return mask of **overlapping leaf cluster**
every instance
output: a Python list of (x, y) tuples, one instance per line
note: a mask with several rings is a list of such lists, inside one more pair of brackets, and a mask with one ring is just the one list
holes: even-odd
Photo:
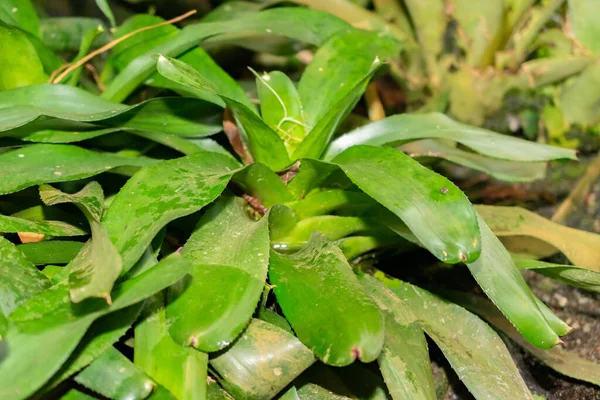
[[(474, 206), (453, 183), (395, 147), (426, 145), (445, 149), (427, 156), (441, 157), (515, 182), (540, 178), (548, 160), (576, 158), (572, 151), (527, 142), (458, 123), (440, 114), (396, 115), (340, 135), (340, 126), (359, 101), (369, 81), (402, 45), (387, 34), (360, 30), (327, 13), (301, 8), (224, 7), (181, 30), (167, 24), (118, 44), (104, 62), (102, 95), (76, 70), (66, 84), (43, 84), (61, 61), (39, 35), (36, 18), (17, 18), (31, 5), (25, 0), (12, 0), (0, 6), (4, 34), (12, 40), (2, 55), (12, 61), (0, 65), (3, 78), (0, 96), (0, 195), (0, 312), (0, 398), (87, 398), (77, 387), (107, 398), (245, 399), (296, 398), (436, 398), (425, 333), (434, 340), (475, 398), (532, 398), (498, 333), (457, 303), (472, 309), (553, 366), (564, 355), (553, 347), (570, 328), (530, 292), (518, 269), (523, 267), (592, 290), (598, 290), (600, 266), (593, 252), (600, 243), (600, 236), (561, 227), (522, 209)], [(241, 41), (266, 35), (315, 47), (314, 57), (297, 82), (278, 71), (255, 75), (259, 109), (234, 79), (225, 73), (199, 44)], [(443, 293), (454, 302), (375, 271), (374, 276), (354, 270), (347, 260), (381, 249), (423, 247), (444, 264), (465, 264), (491, 302), (462, 293)], [(512, 256), (498, 237), (526, 235), (545, 242), (566, 254), (578, 267), (553, 265)], [(557, 370), (599, 384), (598, 367), (572, 356), (582, 368)], [(161, 21), (156, 16), (137, 15), (113, 32), (118, 36)], [(561, 229), (579, 237), (577, 249), (563, 243)], [(46, 26), (61, 29), (57, 21), (41, 21)], [(377, 361), (377, 373), (362, 364)], [(18, 58), (28, 50), (37, 57)], [(223, 124), (231, 141), (224, 141)]]

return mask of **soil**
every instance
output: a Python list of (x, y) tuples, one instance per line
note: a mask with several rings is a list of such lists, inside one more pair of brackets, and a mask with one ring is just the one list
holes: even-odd
[[(507, 184), (479, 174), (453, 167), (447, 167), (445, 172), (460, 177), (457, 182), (475, 201), (488, 204), (516, 205), (528, 208), (549, 218), (579, 179), (585, 172), (587, 164), (592, 160), (583, 156), (580, 163), (556, 163), (550, 166), (547, 179), (529, 184)], [(542, 300), (560, 317), (575, 329), (562, 339), (564, 348), (586, 359), (600, 363), (600, 293), (595, 293), (568, 286), (537, 274), (531, 271), (525, 271), (525, 278), (536, 295)], [(600, 387), (566, 377), (545, 366), (513, 343), (507, 341), (508, 348), (532, 393), (543, 396), (549, 400), (600, 400)], [(581, 204), (573, 209), (566, 219), (566, 225), (600, 234), (600, 180), (592, 186), (590, 191)], [(434, 352), (434, 358), (441, 366), (446, 373), (450, 384), (444, 399), (449, 400), (473, 398), (441, 357), (436, 357)], [(563, 263), (569, 262), (560, 254), (548, 261)]]

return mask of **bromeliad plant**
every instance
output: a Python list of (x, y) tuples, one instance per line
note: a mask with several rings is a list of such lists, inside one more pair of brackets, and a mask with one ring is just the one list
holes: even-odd
[(600, 120), (596, 87), (600, 75), (599, 52), (600, 33), (595, 24), (600, 15), (596, 0), (519, 0), (466, 1), (462, 0), (377, 0), (361, 2), (365, 6), (372, 4), (373, 12), (350, 0), (296, 0), (296, 2), (330, 12), (360, 27), (380, 31), (388, 31), (406, 44), (396, 59), (395, 76), (407, 92), (407, 109), (445, 110), (455, 118), (468, 124), (493, 126), (506, 132), (520, 130), (529, 138), (536, 138), (541, 125), (549, 141), (563, 146), (576, 147), (582, 143), (567, 137), (579, 131), (590, 132), (596, 137)]
[[(1, 169), (0, 262), (0, 399), (51, 398), (84, 398), (78, 387), (107, 398), (248, 399), (334, 397), (333, 392), (351, 398), (436, 398), (425, 334), (432, 338), (476, 398), (532, 398), (498, 334), (459, 304), (473, 310), (561, 372), (599, 384), (597, 366), (553, 348), (570, 328), (532, 294), (517, 268), (525, 268), (593, 290), (599, 290), (598, 236), (560, 226), (519, 208), (474, 206), (453, 183), (395, 147), (426, 142), (449, 150), (424, 156), (439, 156), (513, 180), (537, 179), (550, 159), (575, 159), (569, 150), (531, 143), (458, 123), (440, 114), (396, 115), (337, 136), (339, 126), (359, 102), (367, 83), (400, 44), (388, 36), (358, 30), (330, 15), (297, 7), (239, 14), (235, 20), (194, 23), (181, 30), (162, 24), (162, 35), (122, 42), (106, 60), (106, 87), (101, 97), (77, 87), (79, 77), (68, 84), (40, 84), (26, 79), (0, 93)], [(278, 70), (255, 75), (259, 108), (198, 44), (204, 39), (230, 41), (267, 32), (316, 45), (319, 49), (297, 83)], [(444, 264), (464, 263), (493, 304), (465, 293), (443, 292), (449, 301), (414, 285), (374, 272), (354, 271), (348, 260), (384, 249), (409, 249), (423, 247)], [(578, 267), (535, 262), (549, 246), (535, 246), (534, 259), (513, 258), (497, 236), (522, 236), (545, 242), (566, 254)], [(134, 92), (141, 85), (168, 89), (183, 96), (156, 96), (138, 103)], [(42, 60), (44, 44), (15, 24), (2, 28), (31, 44)], [(156, 23), (156, 17), (142, 15), (123, 24), (121, 33)], [(220, 134), (222, 108), (227, 110), (223, 124), (232, 152), (206, 136)], [(23, 74), (13, 66), (2, 65), (2, 74)], [(574, 357), (578, 368), (565, 367), (559, 360)], [(363, 366), (377, 360), (379, 371)], [(142, 96), (158, 92), (145, 88)]]

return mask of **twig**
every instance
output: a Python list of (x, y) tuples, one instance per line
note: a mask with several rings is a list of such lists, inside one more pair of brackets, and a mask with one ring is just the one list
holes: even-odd
[[(196, 13), (196, 10), (192, 10), (171, 20), (166, 21), (150, 26), (145, 27), (138, 29), (110, 42), (104, 46), (92, 52), (75, 63), (70, 65), (59, 75), (50, 82), (55, 84), (60, 83), (69, 73), (88, 62), (95, 56), (107, 51), (123, 41), (141, 32), (153, 29), (161, 26), (173, 24), (182, 20)], [(66, 66), (61, 66), (57, 71), (59, 71)], [(56, 72), (51, 73), (53, 77)]]
[(600, 176), (600, 153), (593, 162), (588, 166), (585, 174), (578, 182), (569, 195), (561, 204), (551, 219), (553, 222), (562, 223), (566, 218), (576, 204), (582, 201), (582, 200), (588, 193), (595, 182)]
[(96, 69), (92, 64), (89, 63), (85, 65), (85, 68), (89, 70), (91, 73), (96, 85), (101, 92), (105, 92), (106, 87), (102, 82)]

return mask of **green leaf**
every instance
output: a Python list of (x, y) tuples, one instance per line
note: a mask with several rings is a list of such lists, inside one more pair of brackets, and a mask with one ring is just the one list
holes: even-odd
[(184, 347), (174, 342), (169, 334), (163, 294), (158, 294), (147, 301), (147, 315), (143, 321), (136, 325), (135, 329), (134, 356), (134, 362), (138, 366), (153, 379), (171, 392), (178, 399), (204, 399), (206, 395), (207, 369), (208, 355), (189, 347)]
[(75, 377), (76, 382), (91, 390), (108, 398), (115, 399), (123, 399), (142, 400), (148, 397), (155, 387), (155, 383), (117, 350), (111, 347)]
[(79, 236), (88, 234), (85, 231), (76, 226), (60, 221), (34, 221), (15, 217), (0, 215), (0, 232), (5, 233), (30, 232), (41, 234), (48, 236), (55, 237), (66, 236)]
[[(201, 100), (172, 97), (156, 98), (131, 106), (116, 104), (103, 99), (81, 89), (66, 85), (34, 85), (0, 93), (0, 115), (3, 119), (0, 124), (0, 131), (5, 131), (22, 126), (42, 116), (47, 116), (67, 121), (80, 122), (94, 122), (100, 125), (178, 134), (182, 136), (204, 136), (216, 133), (222, 129), (221, 124), (220, 108)], [(74, 124), (75, 131), (86, 130), (93, 126)], [(42, 130), (46, 121), (42, 121), (36, 131)], [(20, 135), (20, 130), (2, 135)], [(25, 129), (28, 135), (36, 132), (29, 132)]]
[(319, 45), (335, 33), (348, 28), (348, 24), (329, 14), (300, 8), (278, 8), (257, 13), (253, 13), (240, 17), (234, 25), (229, 21), (225, 21), (209, 23), (201, 23), (190, 25), (181, 30), (175, 37), (145, 53), (127, 66), (107, 87), (103, 94), (104, 98), (119, 102), (123, 100), (140, 84), (154, 72), (156, 63), (153, 57), (156, 53), (166, 56), (175, 57), (194, 47), (207, 38), (219, 35), (243, 32), (248, 33), (256, 32), (262, 34), (266, 31), (271, 34), (284, 36), (314, 44)]
[(59, 368), (66, 360), (93, 321), (102, 316), (137, 303), (181, 279), (187, 272), (190, 266), (188, 262), (178, 255), (173, 255), (164, 259), (152, 269), (117, 286), (111, 294), (114, 302), (109, 307), (103, 302), (86, 303), (80, 310), (73, 309), (68, 297), (68, 286), (64, 283), (60, 283), (32, 298), (15, 310), (11, 316), (10, 325), (6, 335), (6, 341), (12, 350), (0, 365), (0, 397), (18, 400), (26, 398), (45, 383)]
[[(25, 33), (14, 27), (5, 24), (0, 20), (0, 92), (7, 91), (14, 88), (46, 82), (48, 78), (44, 71), (43, 65), (34, 46), (30, 41)], [(3, 8), (0, 5), (0, 18), (2, 17), (2, 12)]]
[(566, 376), (577, 379), (597, 385), (600, 385), (600, 367), (596, 362), (584, 359), (558, 346), (548, 350), (540, 349), (527, 342), (502, 314), (489, 301), (474, 295), (459, 293), (452, 293), (449, 297), (454, 301), (479, 314), (491, 324), (530, 353), (537, 359), (556, 371)]
[(312, 159), (304, 159), (300, 161), (299, 170), (297, 174), (288, 185), (289, 190), (296, 198), (301, 199), (317, 186), (328, 176), (333, 172), (339, 169), (336, 165)]
[(211, 202), (222, 193), (238, 165), (234, 160), (221, 154), (209, 152), (199, 152), (192, 155), (159, 163), (139, 171), (123, 186), (112, 202), (102, 221), (108, 232), (109, 236), (121, 255), (123, 262), (123, 272), (127, 272), (139, 258), (155, 235), (170, 221), (197, 211)]
[(258, 223), (246, 216), (245, 201), (240, 198), (223, 198), (210, 208), (200, 221), (197, 228), (181, 251), (182, 255), (194, 265), (190, 273), (192, 280), (184, 280), (169, 290), (169, 303), (167, 309), (169, 331), (174, 340), (181, 345), (194, 347), (204, 352), (214, 352), (224, 348), (234, 341), (250, 320), (262, 293), (266, 281), (269, 258), (269, 237), (268, 216), (263, 217)]
[(498, 134), (484, 129), (474, 127), (454, 121), (443, 114), (433, 113), (431, 114), (407, 114), (395, 115), (357, 129), (340, 137), (331, 143), (324, 158), (328, 161), (346, 149), (359, 144), (396, 146), (410, 141), (429, 138), (437, 138), (455, 141), (484, 155), (495, 158), (514, 161), (546, 161), (556, 159), (576, 159), (575, 151), (526, 141), (511, 136)]
[(458, 148), (434, 139), (426, 139), (409, 143), (402, 146), (401, 150), (407, 152), (411, 157), (421, 159), (438, 158), (486, 173), (497, 179), (512, 182), (528, 182), (543, 179), (546, 173), (546, 162), (526, 162), (508, 161), (491, 158), (467, 151)]
[(412, 311), (422, 328), (438, 345), (454, 370), (475, 398), (532, 399), (531, 395), (519, 373), (508, 351), (496, 333), (484, 322), (463, 308), (407, 283), (393, 280), (394, 292)]
[(48, 185), (40, 185), (40, 196), (45, 205), (54, 205), (64, 203), (74, 203), (84, 214), (90, 225), (92, 237), (91, 245), (83, 247), (79, 255), (82, 259), (72, 265), (69, 274), (70, 297), (72, 302), (77, 303), (92, 297), (104, 298), (110, 304), (110, 292), (122, 269), (122, 259), (112, 243), (105, 228), (100, 221), (104, 211), (104, 195), (101, 186), (96, 182), (91, 182), (79, 192), (71, 195), (62, 192)]
[(536, 299), (513, 262), (511, 256), (499, 240), (492, 232), (483, 218), (479, 217), (479, 229), (481, 234), (482, 248), (481, 256), (474, 262), (467, 265), (473, 276), (486, 294), (503, 313), (531, 343), (541, 348), (550, 348), (560, 342), (558, 337), (538, 307)]
[(274, 131), (261, 120), (254, 110), (249, 108), (245, 105), (218, 92), (218, 88), (213, 87), (212, 83), (198, 73), (195, 69), (180, 61), (160, 56), (157, 64), (158, 72), (162, 75), (193, 90), (201, 92), (208, 92), (219, 96), (235, 114), (248, 138), (250, 150), (255, 160), (264, 164), (275, 170), (279, 170), (288, 166), (290, 162), (284, 143)]
[(364, 362), (371, 362), (377, 358), (383, 345), (384, 336), (383, 319), (376, 305), (363, 290), (339, 248), (325, 238), (322, 234), (315, 232), (306, 246), (294, 254), (286, 255), (271, 251), (269, 277), (279, 304), (298, 337), (325, 363), (336, 366), (343, 366), (351, 363), (357, 358)]
[(3, 0), (0, 5), (0, 19), (6, 23), (17, 27), (35, 36), (39, 36), (40, 32), (40, 23), (30, 0)]
[(39, 190), (41, 200), (47, 205), (52, 206), (57, 204), (72, 203), (76, 205), (84, 214), (88, 220), (88, 222), (101, 220), (104, 209), (104, 196), (101, 185), (96, 182), (90, 182), (81, 190), (74, 194), (67, 194), (49, 185), (40, 185)]
[(298, 249), (303, 246), (310, 240), (312, 233), (316, 231), (321, 233), (331, 241), (335, 241), (350, 235), (376, 233), (383, 230), (382, 234), (388, 233), (392, 236), (392, 232), (387, 231), (384, 226), (373, 220), (366, 218), (359, 217), (331, 215), (324, 215), (322, 216), (310, 217), (299, 221), (285, 236), (272, 239), (277, 249), (289, 250)]
[(210, 360), (210, 364), (223, 387), (237, 399), (265, 399), (272, 398), (312, 364), (315, 360), (312, 352), (299, 341), (296, 337), (282, 329), (263, 321), (253, 319), (245, 331), (233, 345)]
[(389, 391), (393, 399), (428, 399), (433, 400), (437, 398), (430, 365), (427, 343), (422, 329), (418, 324), (417, 319), (409, 307), (384, 286), (374, 278), (368, 275), (360, 275), (359, 280), (368, 294), (375, 300), (385, 317), (385, 344), (382, 352), (378, 359), (379, 366)]
[[(178, 59), (188, 64), (213, 83), (225, 95), (253, 109), (254, 106), (244, 91), (233, 78), (222, 69), (202, 48), (196, 47), (180, 55)], [(157, 46), (169, 41), (180, 30), (172, 25), (166, 25), (139, 33), (116, 46), (111, 53), (110, 60), (118, 69), (123, 69), (136, 58), (152, 50)], [(117, 38), (141, 28), (164, 22), (162, 18), (153, 15), (137, 14), (129, 19), (114, 32)], [(185, 87), (169, 80), (156, 72), (147, 79), (145, 83), (152, 86), (171, 89), (178, 93), (187, 95), (189, 91)], [(208, 94), (202, 99), (224, 106), (223, 102), (216, 96)]]
[(448, 263), (471, 262), (477, 259), (481, 251), (481, 246), (475, 213), (468, 199), (452, 182), (424, 167), (404, 154), (391, 148), (381, 148), (369, 146), (353, 146), (333, 160), (359, 188), (401, 218), (421, 243), (439, 259)]
[(266, 207), (270, 207), (276, 204), (282, 204), (293, 200), (294, 198), (279, 176), (266, 166), (259, 163), (254, 163), (249, 165), (234, 175), (233, 181), (242, 187), (245, 193), (260, 200)]
[(373, 62), (371, 68), (362, 78), (357, 84), (350, 88), (351, 89), (340, 101), (330, 108), (311, 130), (307, 136), (298, 147), (294, 153), (292, 159), (307, 158), (316, 158), (320, 159), (323, 153), (340, 124), (353, 109), (366, 87), (369, 81), (382, 64), (377, 57)]
[(279, 71), (274, 71), (261, 75), (255, 73), (262, 119), (284, 141), (288, 154), (292, 154), (295, 149), (308, 133), (308, 129), (304, 124), (303, 107), (293, 82), (283, 73)]
[(121, 166), (136, 166), (141, 167), (151, 164), (156, 160), (140, 157), (134, 158), (108, 153), (95, 152), (75, 146), (48, 144), (35, 144), (1, 154), (0, 155), (0, 168), (6, 177), (0, 183), (0, 194), (4, 194), (18, 191), (34, 185), (45, 183), (73, 181), (93, 176)]
[(109, 5), (108, 0), (95, 0), (98, 7), (109, 21), (111, 25), (112, 28), (116, 27), (116, 23), (115, 18)]
[[(400, 50), (399, 43), (388, 36), (383, 36), (378, 33), (353, 29), (334, 36), (320, 47), (307, 67), (298, 84), (298, 91), (307, 130), (312, 130), (323, 117), (343, 99), (350, 94), (353, 88), (359, 84), (364, 89), (363, 79), (373, 70), (374, 60), (379, 59), (384, 62), (390, 57), (397, 55)], [(354, 97), (350, 103), (355, 103), (360, 95)]]
[(67, 393), (60, 397), (61, 400), (93, 400), (97, 399), (97, 398), (84, 393), (75, 389), (70, 389)]
[(581, 268), (571, 265), (564, 265), (528, 259), (516, 258), (514, 259), (516, 266), (520, 269), (528, 269), (545, 276), (572, 286), (579, 287), (583, 289), (595, 292), (600, 292), (600, 273)]
[(530, 236), (548, 243), (565, 254), (575, 265), (600, 273), (600, 257), (598, 257), (597, 250), (600, 246), (600, 235), (563, 226), (548, 220), (528, 210), (518, 207), (485, 206), (481, 205), (475, 208), (498, 237), (514, 236)]
[(51, 241), (46, 241), (22, 244), (17, 246), (19, 250), (27, 259), (27, 260), (35, 265), (60, 264), (68, 264), (76, 255), (80, 250), (83, 244), (82, 242), (53, 240)]
[(593, 0), (568, 0), (568, 11), (570, 28), (576, 39), (580, 43), (593, 53), (600, 54), (600, 29), (595, 22), (600, 15), (597, 5)]
[[(53, 18), (43, 18), (40, 22), (40, 36), (44, 44), (54, 51), (61, 52), (75, 52), (78, 50), (84, 34), (89, 31), (100, 26), (105, 28), (102, 20), (96, 18), (80, 17), (57, 17)], [(93, 44), (97, 46), (102, 46), (107, 44), (111, 40), (111, 35), (109, 29), (104, 29), (104, 33), (99, 36)]]
[(13, 244), (4, 238), (0, 236), (0, 275), (2, 278), (0, 281), (0, 314), (7, 316), (19, 305), (31, 297), (41, 292), (50, 286), (50, 281), (32, 264), (23, 255)]

